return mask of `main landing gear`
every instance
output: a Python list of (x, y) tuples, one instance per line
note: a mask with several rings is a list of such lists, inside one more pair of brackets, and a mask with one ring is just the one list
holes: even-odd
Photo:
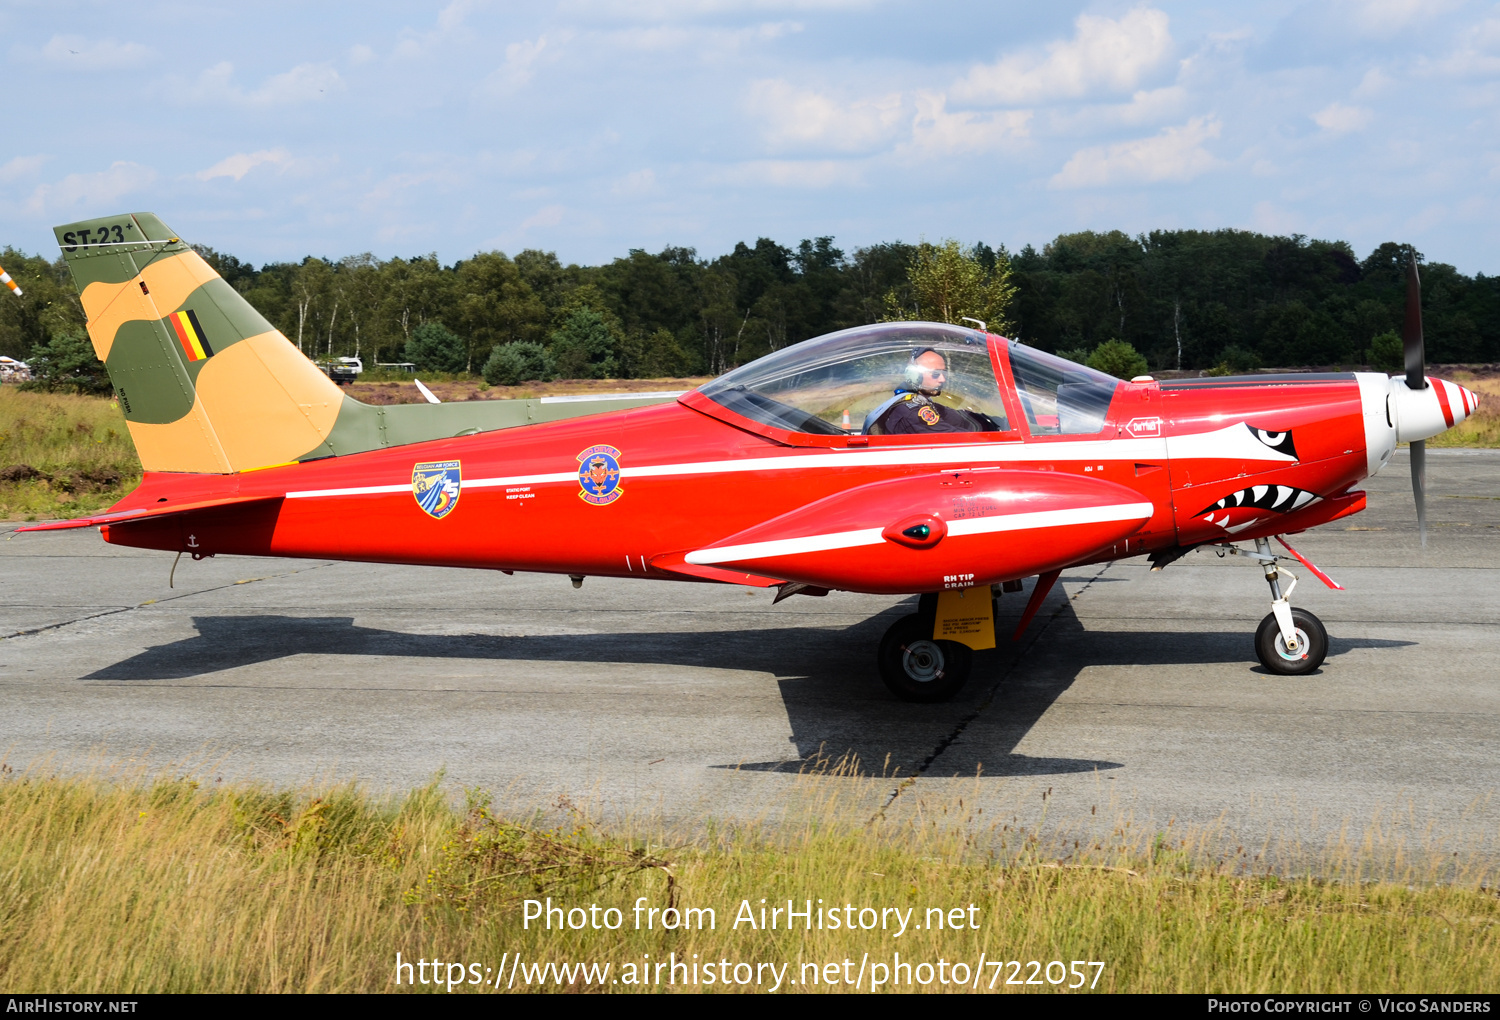
[(898, 619), (886, 632), (879, 645), (878, 664), (882, 679), (890, 691), (903, 701), (919, 703), (938, 703), (952, 698), (965, 684), (971, 671), (973, 652), (968, 646), (957, 642), (932, 639), (938, 598), (935, 594), (925, 594), (919, 597), (918, 612)]
[[(1278, 557), (1271, 552), (1269, 539), (1255, 539), (1255, 552), (1229, 546), (1230, 552), (1255, 558), (1262, 566), (1272, 594), (1272, 612), (1261, 621), (1255, 636), (1255, 647), (1258, 659), (1267, 670), (1280, 675), (1305, 675), (1317, 669), (1324, 662), (1328, 647), (1327, 630), (1317, 616), (1307, 610), (1291, 608), (1289, 598), (1297, 583), (1296, 577), (1286, 568), (1278, 566)], [(1280, 585), (1280, 577), (1284, 572), (1292, 581), (1283, 594)]]

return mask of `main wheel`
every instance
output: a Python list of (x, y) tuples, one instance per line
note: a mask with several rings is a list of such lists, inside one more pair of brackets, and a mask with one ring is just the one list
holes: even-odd
[(878, 655), (879, 668), (884, 683), (899, 698), (908, 702), (933, 703), (948, 700), (965, 684), (972, 666), (972, 651), (968, 646), (955, 642), (932, 640), (932, 618), (915, 614), (901, 618), (890, 627), (882, 639)]
[(1305, 609), (1293, 608), (1291, 612), (1299, 646), (1297, 653), (1288, 651), (1274, 613), (1268, 615), (1260, 624), (1256, 632), (1255, 645), (1258, 659), (1269, 671), (1282, 675), (1304, 675), (1317, 669), (1323, 662), (1327, 654), (1328, 640), (1326, 629), (1317, 616)]

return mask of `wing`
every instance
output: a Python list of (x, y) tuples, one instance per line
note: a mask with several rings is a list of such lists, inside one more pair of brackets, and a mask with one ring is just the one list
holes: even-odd
[(1110, 482), (1056, 472), (996, 469), (947, 472), (876, 482), (840, 493), (686, 554), (686, 564), (736, 570), (824, 587), (875, 593), (910, 593), (972, 586), (1033, 575), (1109, 554), (1113, 546), (1139, 530), (1157, 511), (1135, 491)]

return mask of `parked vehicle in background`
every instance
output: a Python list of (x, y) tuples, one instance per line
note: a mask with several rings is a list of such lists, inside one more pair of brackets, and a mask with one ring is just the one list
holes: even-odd
[(331, 379), (338, 384), (345, 385), (352, 383), (363, 370), (362, 360), (357, 357), (340, 357), (319, 365)]
[(27, 363), (0, 355), (0, 383), (9, 382), (26, 382), (32, 379), (31, 369)]

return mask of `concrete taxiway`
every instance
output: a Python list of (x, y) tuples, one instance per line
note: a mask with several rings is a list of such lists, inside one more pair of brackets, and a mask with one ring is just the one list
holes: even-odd
[[(902, 798), (959, 784), (993, 809), (1055, 819), (1133, 816), (1147, 824), (1219, 825), (1234, 833), (1322, 839), (1344, 827), (1356, 835), (1375, 823), (1468, 847), (1500, 842), (1500, 703), (1500, 451), (1431, 451), (1428, 546), (1419, 547), (1405, 455), (1368, 483), (1370, 510), (1292, 541), (1349, 590), (1329, 592), (1302, 569), (1293, 602), (1320, 614), (1331, 634), (1331, 655), (1315, 676), (1273, 677), (1255, 663), (1250, 636), (1270, 607), (1266, 587), (1253, 563), (1200, 550), (1154, 575), (1140, 559), (1067, 571), (1024, 642), (978, 655), (971, 684), (950, 704), (917, 707), (896, 702), (880, 684), (872, 658), (880, 635), (911, 601), (840, 593), (771, 604), (772, 593), (724, 586), (589, 579), (580, 591), (556, 576), (227, 557), (180, 564), (169, 590), (171, 555), (108, 547), (93, 530), (15, 535), (0, 546), (0, 754), (17, 769), (44, 757), (75, 769), (103, 759), (211, 765), (215, 774), (295, 785), (326, 776), (357, 779), (375, 790), (423, 784), (441, 770), (449, 784), (591, 799), (603, 811), (657, 815), (668, 821), (765, 815), (804, 761), (853, 752), (867, 769), (920, 777)], [(873, 804), (896, 785), (875, 775), (864, 781)], [(1025, 597), (1001, 600), (1013, 627)]]

